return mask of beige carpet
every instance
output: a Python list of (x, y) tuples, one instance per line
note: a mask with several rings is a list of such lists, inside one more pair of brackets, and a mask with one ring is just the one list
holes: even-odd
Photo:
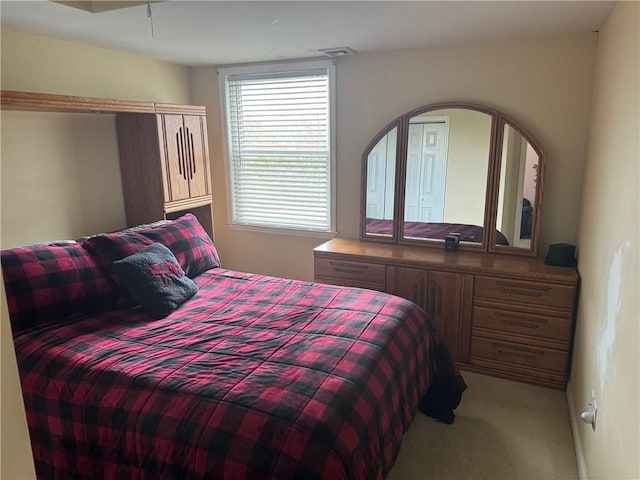
[(485, 480), (507, 480), (578, 479), (576, 461), (565, 392), (549, 389), (468, 372), (462, 372), (468, 387), (456, 412), (455, 424), (445, 425), (425, 416), (418, 412), (410, 429), (405, 435), (397, 460), (387, 480)]

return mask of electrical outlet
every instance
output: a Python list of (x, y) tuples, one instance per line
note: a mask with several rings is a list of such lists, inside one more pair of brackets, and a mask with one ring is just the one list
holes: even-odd
[(597, 412), (597, 405), (594, 392), (593, 393), (593, 389), (590, 393), (590, 397), (588, 403), (588, 411), (582, 412), (580, 416), (582, 420), (586, 423), (591, 424), (593, 432), (596, 428)]

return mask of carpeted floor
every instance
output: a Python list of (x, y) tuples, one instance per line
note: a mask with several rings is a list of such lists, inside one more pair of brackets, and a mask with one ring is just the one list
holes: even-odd
[(455, 424), (450, 425), (442, 424), (418, 412), (410, 429), (404, 436), (401, 451), (387, 480), (541, 480), (551, 479), (566, 480), (578, 478), (575, 454), (565, 392), (467, 372), (462, 372), (468, 387), (456, 412)]

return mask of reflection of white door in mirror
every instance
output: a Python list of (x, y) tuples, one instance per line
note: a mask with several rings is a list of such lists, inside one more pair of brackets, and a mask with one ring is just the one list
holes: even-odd
[(397, 136), (397, 130), (395, 127), (383, 137), (369, 153), (367, 161), (366, 217), (372, 219), (377, 219), (392, 220), (394, 213), (395, 169), (396, 146)]
[(405, 192), (405, 222), (442, 222), (444, 217), (444, 206), (447, 164), (447, 151), (449, 120), (445, 118), (439, 121), (420, 123), (413, 123), (409, 124)]

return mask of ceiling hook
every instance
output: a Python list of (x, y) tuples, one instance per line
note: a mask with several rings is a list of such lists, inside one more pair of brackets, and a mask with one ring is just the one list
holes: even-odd
[(150, 0), (147, 0), (147, 6), (146, 11), (148, 19), (149, 17), (151, 28), (151, 36), (153, 40), (154, 38), (154, 28), (152, 14), (152, 10)]

